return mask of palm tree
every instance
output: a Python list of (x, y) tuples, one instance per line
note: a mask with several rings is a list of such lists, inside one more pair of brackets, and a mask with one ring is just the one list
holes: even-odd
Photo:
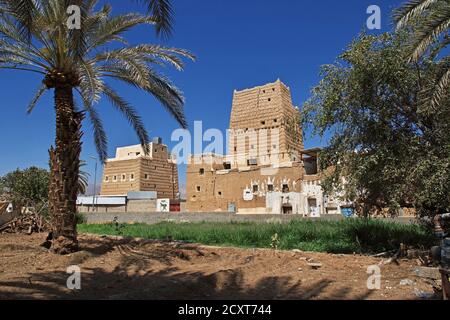
[[(172, 31), (173, 9), (170, 0), (133, 0), (146, 4), (149, 14), (155, 19), (155, 28), (157, 35), (170, 36)], [(24, 32), (30, 36), (30, 31), (33, 19), (35, 4), (36, 0), (1, 0), (0, 2), (6, 3), (9, 2), (8, 6), (16, 11), (16, 13), (20, 18), (21, 26), (21, 31)], [(82, 0), (72, 0), (67, 2), (67, 6), (73, 4), (81, 6)]]
[[(49, 207), (52, 218), (53, 238), (52, 248), (54, 252), (63, 254), (77, 250), (76, 217), (76, 198), (79, 190), (78, 181), (79, 177), (82, 125), (85, 114), (93, 124), (94, 138), (100, 161), (105, 162), (107, 155), (107, 140), (100, 117), (95, 105), (102, 97), (107, 98), (111, 104), (123, 114), (135, 130), (144, 150), (148, 152), (149, 137), (139, 116), (134, 108), (116, 92), (108, 80), (118, 80), (155, 96), (182, 127), (187, 127), (183, 109), (184, 101), (183, 95), (167, 78), (155, 71), (153, 66), (170, 64), (180, 71), (184, 66), (182, 58), (194, 59), (193, 54), (181, 49), (145, 44), (129, 46), (122, 35), (131, 28), (141, 25), (154, 25), (160, 22), (151, 16), (134, 13), (112, 16), (110, 4), (105, 5), (96, 12), (94, 8), (98, 0), (78, 0), (83, 12), (82, 30), (68, 30), (66, 9), (73, 0), (34, 0), (28, 3), (31, 7), (21, 8), (16, 6), (16, 0), (0, 0), (0, 69), (10, 69), (32, 72), (42, 75), (43, 80), (28, 107), (28, 112), (32, 111), (45, 92), (51, 89), (54, 93), (54, 103), (56, 118), (56, 129), (55, 146), (50, 148), (50, 174)], [(79, 107), (75, 103), (76, 94), (82, 99)], [(32, 19), (26, 21), (23, 17), (31, 12)], [(114, 43), (114, 49), (107, 48)]]
[[(439, 55), (450, 43), (450, 37), (449, 33), (450, 23), (450, 0), (410, 0), (394, 12), (394, 20), (397, 25), (397, 29), (408, 29), (412, 31), (412, 35), (409, 46), (411, 53), (410, 60), (415, 63), (425, 55), (431, 60), (439, 59)], [(429, 98), (432, 107), (439, 106), (448, 93), (450, 86), (450, 60), (447, 55), (438, 61), (439, 76)]]

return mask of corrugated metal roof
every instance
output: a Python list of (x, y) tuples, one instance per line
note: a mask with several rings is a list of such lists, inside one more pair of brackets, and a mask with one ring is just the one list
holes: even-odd
[[(104, 197), (98, 196), (100, 197), (95, 197), (95, 205), (125, 205), (126, 203), (126, 197)], [(77, 205), (92, 205), (93, 203), (93, 197), (91, 196), (80, 196), (78, 197), (77, 198)]]

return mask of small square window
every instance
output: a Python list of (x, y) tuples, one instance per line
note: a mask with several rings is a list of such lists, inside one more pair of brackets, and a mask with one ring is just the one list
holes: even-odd
[(271, 100), (271, 98), (268, 98), (269, 103)]
[(269, 184), (268, 186), (268, 190), (269, 192), (273, 192), (274, 191), (274, 187), (273, 184)]
[(144, 176), (145, 179), (148, 179), (149, 177), (148, 173), (147, 175), (146, 173)]
[(204, 168), (202, 168), (199, 170), (199, 174), (201, 175), (204, 175), (205, 171)]
[(196, 186), (197, 193), (198, 192), (202, 191), (201, 190), (201, 187), (200, 186)]
[(122, 181), (126, 181), (126, 175), (124, 174), (122, 174)]
[(109, 181), (109, 177), (107, 176), (105, 176), (105, 182), (108, 182)]
[(277, 119), (275, 119), (272, 121), (276, 123), (277, 121)]
[(134, 181), (134, 174), (132, 174), (134, 173), (130, 174), (130, 180), (133, 181)]
[(219, 196), (222, 196), (222, 192), (220, 190), (218, 193)]
[(258, 185), (253, 185), (253, 192), (258, 192), (259, 188)]
[(261, 124), (264, 125), (267, 123), (265, 121), (261, 121)]
[(116, 182), (117, 181), (117, 177), (115, 174), (113, 177), (113, 182)]

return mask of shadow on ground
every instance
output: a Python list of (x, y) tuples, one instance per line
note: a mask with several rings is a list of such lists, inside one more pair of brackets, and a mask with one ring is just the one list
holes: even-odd
[[(113, 270), (109, 271), (102, 267), (82, 267), (81, 284), (81, 290), (69, 290), (66, 286), (66, 282), (69, 275), (63, 271), (29, 273), (27, 277), (4, 281), (0, 281), (0, 299), (155, 299), (159, 300), (184, 299), (188, 300), (193, 299), (203, 300), (210, 299), (250, 300), (257, 299), (271, 300), (282, 299), (313, 299), (323, 294), (326, 289), (325, 299), (366, 299), (371, 295), (370, 291), (357, 296), (353, 293), (350, 287), (331, 290), (332, 280), (323, 279), (312, 284), (304, 285), (300, 280), (281, 275), (277, 276), (264, 277), (249, 286), (239, 267), (221, 270), (209, 274), (201, 272), (186, 272), (172, 265), (173, 259), (180, 259), (189, 264), (192, 256), (202, 256), (204, 253), (194, 245), (155, 246), (150, 250), (142, 250), (142, 245), (126, 240), (107, 240), (100, 244), (96, 241), (84, 240), (85, 247), (83, 251), (91, 257), (79, 259), (81, 263), (90, 258), (96, 259), (118, 249), (120, 255), (120, 261)], [(164, 265), (163, 269), (157, 270), (153, 269), (154, 264)]]

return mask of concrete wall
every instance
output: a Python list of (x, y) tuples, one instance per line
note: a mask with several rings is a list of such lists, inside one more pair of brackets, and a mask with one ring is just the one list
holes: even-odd
[(155, 212), (156, 210), (156, 200), (128, 200), (127, 207), (127, 211), (130, 212)]
[[(288, 222), (294, 220), (300, 220), (304, 219), (313, 220), (330, 220), (335, 221), (345, 219), (340, 215), (331, 215), (323, 216), (320, 218), (311, 218), (303, 217), (300, 215), (275, 215), (265, 214), (255, 215), (235, 214), (225, 213), (209, 212), (207, 213), (131, 213), (121, 214), (105, 213), (85, 214), (88, 223), (94, 224), (99, 223), (111, 223), (116, 215), (120, 223), (139, 223), (154, 224), (166, 221), (179, 222), (188, 222), (192, 223), (201, 222), (259, 222), (263, 223), (274, 222)], [(413, 223), (415, 219), (399, 217), (394, 219), (385, 219), (383, 220), (407, 224)]]
[[(156, 199), (147, 199), (143, 200), (128, 200), (126, 205), (97, 205), (94, 210), (99, 213), (114, 213), (123, 214), (127, 212), (156, 212)], [(79, 213), (88, 213), (92, 212), (92, 205), (78, 205), (77, 209)]]
[[(289, 222), (289, 221), (302, 218), (301, 216), (293, 215), (282, 215), (260, 214), (256, 215), (252, 214), (236, 214), (212, 212), (204, 212), (200, 213), (127, 213), (123, 214), (103, 213), (85, 214), (88, 223), (111, 223), (116, 216), (120, 223), (139, 223), (156, 224), (164, 221), (185, 222), (230, 222), (234, 221), (239, 222), (247, 222), (251, 221), (258, 222)], [(329, 216), (321, 219), (336, 220), (343, 218), (339, 215)]]
[[(94, 210), (99, 213), (122, 213), (127, 212), (127, 206), (125, 205), (121, 205), (117, 206), (109, 205), (105, 206), (101, 205), (97, 205)], [(86, 205), (78, 205), (76, 210), (80, 213), (90, 213), (92, 210), (92, 206)]]

